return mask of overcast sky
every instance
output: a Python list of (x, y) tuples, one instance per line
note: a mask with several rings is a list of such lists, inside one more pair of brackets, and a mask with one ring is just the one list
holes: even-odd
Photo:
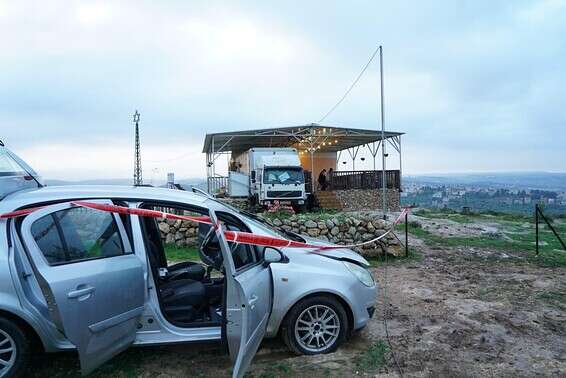
[[(44, 1), (0, 1), (0, 138), (47, 179), (130, 178), (133, 170), (133, 126), (131, 116), (136, 108), (141, 112), (142, 159), (145, 179), (164, 177), (167, 171), (174, 171), (177, 177), (204, 176), (203, 140), (206, 132), (283, 126), (317, 122), (344, 93), (378, 44), (384, 45), (386, 129), (403, 132), (404, 172), (411, 173), (528, 170), (566, 171), (566, 1), (290, 1), (182, 1), (152, 2)], [(325, 122), (332, 125), (365, 128), (379, 128), (379, 65), (373, 64), (347, 99)]]

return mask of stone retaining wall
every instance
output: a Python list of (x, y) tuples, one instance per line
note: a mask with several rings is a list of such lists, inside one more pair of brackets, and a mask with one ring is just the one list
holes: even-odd
[(165, 244), (173, 244), (180, 247), (187, 246), (196, 246), (198, 242), (198, 227), (197, 223), (189, 221), (173, 220), (158, 220), (158, 224), (161, 234), (162, 239)]
[[(374, 215), (364, 214), (343, 214), (323, 220), (312, 219), (313, 215), (307, 217), (300, 215), (294, 215), (288, 218), (280, 219), (266, 219), (272, 225), (281, 229), (331, 242), (336, 244), (349, 245), (371, 240), (385, 233), (390, 226), (390, 222), (387, 222)], [(395, 255), (403, 254), (403, 251), (397, 238), (394, 235), (390, 234), (377, 242), (372, 243), (353, 249), (367, 257), (374, 257), (385, 252)]]
[[(336, 195), (344, 210), (354, 211), (367, 210), (373, 210), (382, 209), (382, 189), (351, 189), (349, 190), (336, 190)], [(400, 207), (400, 192), (396, 189), (386, 189), (386, 198), (388, 207), (390, 211), (399, 211)]]
[[(361, 214), (340, 214), (321, 221), (320, 215), (310, 214), (303, 214), (283, 218), (265, 219), (274, 227), (338, 244), (348, 245), (370, 240), (383, 234), (390, 224), (375, 215)], [(198, 242), (198, 227), (196, 223), (188, 221), (172, 220), (160, 220), (158, 223), (164, 243), (180, 246), (195, 246)], [(391, 234), (378, 242), (366, 245), (355, 249), (366, 257), (374, 257), (385, 252), (395, 255), (403, 253), (400, 242)]]

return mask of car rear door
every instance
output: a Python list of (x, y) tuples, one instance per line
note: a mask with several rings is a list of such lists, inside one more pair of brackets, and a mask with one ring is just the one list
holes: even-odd
[[(219, 241), (223, 257), (225, 271), (226, 297), (225, 303), (226, 309), (226, 326), (225, 335), (231, 359), (234, 363), (232, 378), (239, 378), (243, 377), (253, 358), (265, 334), (272, 306), (272, 279), (269, 267), (259, 262), (241, 270), (236, 270), (230, 247), (224, 235), (223, 226), (216, 228), (216, 234)], [(211, 218), (214, 224), (219, 224), (215, 212), (211, 209)]]
[[(144, 279), (141, 261), (134, 254), (123, 225), (118, 215), (88, 208), (74, 207), (67, 203), (50, 206), (32, 213), (23, 220), (21, 227), (21, 235), (38, 281), (46, 300), (51, 320), (55, 325), (77, 348), (83, 374), (87, 374), (134, 342), (138, 319), (144, 308)], [(100, 200), (91, 202), (112, 203)]]

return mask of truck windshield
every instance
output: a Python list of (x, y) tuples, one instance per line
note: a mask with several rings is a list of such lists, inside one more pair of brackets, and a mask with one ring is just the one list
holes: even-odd
[(264, 176), (263, 180), (264, 184), (300, 184), (304, 183), (304, 174), (302, 168), (266, 168), (264, 172)]

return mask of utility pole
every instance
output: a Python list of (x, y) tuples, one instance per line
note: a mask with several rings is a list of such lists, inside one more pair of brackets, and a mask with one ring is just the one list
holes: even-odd
[(136, 110), (133, 116), (133, 121), (135, 124), (135, 151), (134, 174), (134, 183), (133, 181), (134, 186), (138, 186), (143, 185), (142, 173), (141, 162), (140, 143), (139, 132), (139, 127), (140, 113)]
[(381, 111), (381, 133), (382, 155), (382, 198), (383, 220), (387, 219), (387, 205), (386, 194), (387, 190), (386, 175), (386, 159), (387, 155), (386, 152), (385, 129), (384, 106), (384, 92), (383, 69), (383, 49), (381, 44), (379, 48), (380, 54), (380, 91), (381, 99), (380, 97)]

